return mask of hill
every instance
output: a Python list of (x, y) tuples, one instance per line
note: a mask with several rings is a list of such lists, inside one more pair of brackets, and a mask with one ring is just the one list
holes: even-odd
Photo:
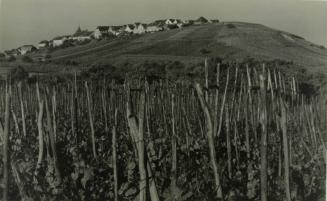
[[(215, 24), (196, 25), (167, 31), (137, 35), (109, 40), (93, 41), (84, 45), (76, 46), (44, 52), (42, 51), (28, 55), (36, 60), (41, 56), (47, 54), (51, 54), (51, 64), (42, 64), (36, 63), (33, 69), (37, 69), (42, 65), (39, 69), (43, 70), (51, 68), (54, 66), (58, 71), (63, 70), (59, 67), (63, 64), (65, 72), (69, 71), (69, 64), (78, 64), (77, 68), (87, 68), (95, 64), (104, 66), (109, 64), (115, 66), (119, 69), (125, 71), (130, 71), (133, 67), (142, 65), (146, 62), (150, 62), (163, 63), (169, 61), (173, 62), (177, 61), (181, 62), (187, 66), (192, 66), (193, 73), (203, 71), (197, 67), (201, 62), (202, 64), (205, 57), (218, 57), (226, 61), (237, 61), (241, 62), (246, 60), (253, 59), (257, 61), (270, 61), (279, 60), (284, 62), (288, 62), (292, 65), (288, 71), (305, 71), (306, 76), (317, 80), (322, 81), (327, 71), (327, 51), (325, 47), (314, 44), (297, 35), (274, 29), (258, 24), (239, 22), (224, 22)], [(318, 79), (310, 73), (320, 73)], [(30, 64), (28, 69), (31, 69)]]
[(85, 64), (101, 63), (102, 64), (107, 63), (114, 64), (123, 61), (139, 62), (146, 60), (177, 60), (185, 62), (195, 62), (203, 60), (204, 57), (219, 57), (228, 60), (241, 61), (250, 57), (259, 60), (273, 60), (277, 59), (292, 62), (297, 65), (309, 68), (309, 70), (318, 71), (327, 67), (327, 51), (323, 46), (319, 46), (308, 41), (299, 36), (294, 35), (286, 32), (273, 29), (262, 25), (256, 24), (237, 22), (224, 22), (226, 23), (211, 24), (196, 26), (185, 27), (185, 28), (132, 37), (128, 39), (119, 40), (94, 42), (83, 46), (73, 47), (52, 52), (51, 55), (53, 61), (70, 60)]

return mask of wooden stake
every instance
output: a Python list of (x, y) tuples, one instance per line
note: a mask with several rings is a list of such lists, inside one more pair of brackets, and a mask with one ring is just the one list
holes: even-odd
[(260, 151), (261, 161), (260, 178), (261, 184), (260, 182), (261, 188), (261, 201), (266, 201), (268, 200), (267, 193), (268, 189), (267, 182), (267, 122), (266, 101), (266, 85), (265, 80), (266, 82), (265, 75), (265, 68), (263, 65), (263, 74), (260, 74), (259, 79), (260, 77), (261, 104), (260, 119), (260, 121), (262, 134), (261, 135), (261, 140)]
[(219, 124), (217, 136), (219, 138), (221, 131), (222, 125), (223, 115), (225, 104), (227, 92), (229, 80), (229, 67), (227, 70), (227, 74), (225, 87), (223, 99), (221, 107), (220, 114)]
[(44, 147), (43, 130), (43, 125), (42, 123), (43, 115), (44, 101), (42, 100), (40, 100), (39, 106), (38, 119), (37, 123), (38, 127), (39, 143), (39, 150), (37, 162), (36, 168), (34, 174), (35, 179), (39, 172), (39, 169), (41, 166), (42, 161), (44, 153)]
[(87, 102), (88, 110), (89, 120), (91, 131), (92, 144), (93, 156), (96, 160), (97, 156), (95, 144), (95, 132), (94, 128), (93, 117), (91, 105), (90, 95), (89, 88), (87, 82), (85, 82), (85, 86), (87, 95)]
[(172, 115), (171, 119), (172, 131), (172, 137), (171, 141), (172, 151), (172, 158), (171, 177), (171, 192), (173, 196), (176, 196), (176, 192), (177, 184), (176, 185), (177, 179), (177, 146), (176, 139), (175, 122), (175, 97), (174, 93), (172, 93), (171, 98), (171, 111)]
[(219, 175), (218, 170), (216, 159), (216, 154), (214, 145), (213, 132), (213, 128), (211, 114), (206, 101), (204, 99), (202, 90), (199, 84), (197, 83), (196, 82), (195, 87), (201, 106), (203, 113), (204, 111), (206, 122), (207, 134), (208, 142), (209, 146), (210, 156), (212, 167), (214, 174), (215, 181), (216, 187), (216, 195), (218, 199), (219, 199), (223, 198), (221, 185), (220, 184), (220, 179)]
[(23, 101), (22, 92), (22, 82), (19, 82), (18, 85), (19, 98), (21, 110), (21, 116), (22, 120), (23, 130), (24, 137), (26, 137), (26, 128), (25, 113)]
[(4, 185), (3, 192), (3, 201), (8, 201), (9, 183), (9, 168), (10, 160), (9, 162), (10, 156), (9, 147), (9, 143), (10, 123), (10, 105), (11, 97), (10, 88), (10, 84), (7, 83), (6, 89), (5, 102), (5, 117), (3, 143), (3, 166), (4, 164), (3, 171), (3, 187)]
[(118, 181), (117, 164), (117, 160), (116, 141), (117, 123), (117, 115), (118, 111), (116, 107), (115, 109), (114, 116), (114, 124), (112, 130), (112, 146), (113, 156), (112, 160), (113, 166), (114, 184), (114, 200), (117, 201), (118, 201)]
[(291, 201), (290, 189), (289, 174), (289, 163), (290, 165), (289, 158), (288, 140), (287, 133), (287, 124), (286, 109), (282, 99), (280, 99), (281, 114), (280, 121), (281, 128), (282, 132), (283, 140), (283, 147), (284, 165), (284, 174), (285, 190), (287, 201)]

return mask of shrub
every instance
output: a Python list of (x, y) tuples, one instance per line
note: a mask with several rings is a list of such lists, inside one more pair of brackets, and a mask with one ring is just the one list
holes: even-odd
[(322, 45), (319, 46), (320, 49), (324, 49), (325, 50), (327, 48)]
[(22, 59), (22, 61), (28, 63), (32, 63), (33, 61), (33, 59), (28, 56), (23, 56)]
[(169, 29), (175, 29), (179, 27), (175, 24), (171, 24), (167, 26)]
[(0, 53), (0, 61), (6, 60), (5, 59), (5, 55), (2, 53)]
[(70, 66), (77, 66), (79, 63), (77, 61), (73, 60), (65, 60), (60, 63), (63, 64)]
[(226, 24), (227, 28), (233, 29), (231, 28), (235, 28), (237, 27), (233, 24), (227, 24), (227, 26)]
[(16, 61), (16, 57), (12, 56), (11, 55), (8, 59), (8, 62), (11, 62)]
[(202, 48), (200, 51), (201, 54), (206, 55), (204, 54), (209, 54), (211, 51), (205, 48)]
[(24, 68), (20, 66), (18, 66), (18, 67), (14, 69), (10, 72), (11, 76), (12, 79), (15, 80), (23, 80), (27, 78), (28, 76), (28, 74)]

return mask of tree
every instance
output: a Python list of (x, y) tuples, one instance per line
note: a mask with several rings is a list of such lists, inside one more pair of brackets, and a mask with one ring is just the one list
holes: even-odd
[(237, 27), (233, 24), (227, 24), (227, 26), (226, 24), (227, 28), (232, 29)]
[(80, 27), (79, 25), (74, 35), (81, 33), (82, 31)]
[(22, 59), (22, 61), (28, 63), (32, 63), (33, 61), (33, 59), (31, 57), (27, 56), (23, 56)]
[(209, 54), (211, 51), (205, 48), (202, 48), (200, 51), (201, 54), (204, 55)]
[(11, 62), (16, 61), (16, 57), (12, 56), (9, 56), (8, 60), (6, 61)]
[(28, 77), (28, 73), (26, 71), (22, 66), (18, 66), (18, 67), (14, 69), (10, 72), (11, 76), (11, 79), (16, 80), (23, 80), (27, 78)]

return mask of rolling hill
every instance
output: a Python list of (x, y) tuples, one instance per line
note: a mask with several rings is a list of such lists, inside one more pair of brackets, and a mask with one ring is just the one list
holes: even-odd
[[(19, 63), (20, 58), (9, 66), (18, 65), (24, 66), (26, 70), (34, 71), (69, 72), (72, 68), (86, 69), (94, 64), (103, 65), (110, 64), (125, 72), (133, 70), (135, 66), (140, 66), (150, 61), (150, 65), (152, 71), (156, 71), (156, 65), (152, 66), (151, 62), (159, 63), (163, 63), (179, 61), (185, 64), (187, 73), (191, 68), (193, 74), (201, 73), (204, 69), (195, 67), (202, 63), (205, 57), (219, 57), (226, 61), (239, 61), (241, 62), (250, 58), (260, 61), (268, 61), (279, 60), (291, 63), (291, 67), (287, 68), (289, 72), (302, 72), (305, 68), (305, 72), (301, 74), (303, 80), (308, 80), (318, 86), (326, 82), (327, 68), (327, 51), (325, 47), (310, 42), (299, 36), (279, 30), (273, 29), (263, 25), (243, 22), (223, 22), (215, 24), (196, 25), (167, 31), (137, 35), (110, 40), (92, 41), (88, 44), (59, 49), (51, 51), (41, 51), (28, 55), (36, 60), (41, 56), (47, 54), (51, 55), (51, 63), (39, 63), (37, 62), (26, 64)], [(69, 66), (73, 62), (78, 65)]]
[(293, 34), (273, 29), (262, 25), (249, 23), (237, 22), (227, 22), (223, 23), (186, 27), (182, 29), (178, 29), (132, 37), (128, 39), (108, 41), (93, 42), (83, 46), (72, 47), (52, 52), (51, 55), (53, 61), (70, 60), (85, 64), (99, 63), (103, 64), (107, 63), (114, 64), (124, 61), (139, 62), (146, 60), (177, 60), (189, 63), (201, 61), (205, 57), (219, 57), (228, 60), (241, 61), (249, 57), (259, 60), (271, 60), (278, 59), (292, 62), (313, 71), (319, 71), (327, 69), (327, 51), (323, 46), (319, 46)]

